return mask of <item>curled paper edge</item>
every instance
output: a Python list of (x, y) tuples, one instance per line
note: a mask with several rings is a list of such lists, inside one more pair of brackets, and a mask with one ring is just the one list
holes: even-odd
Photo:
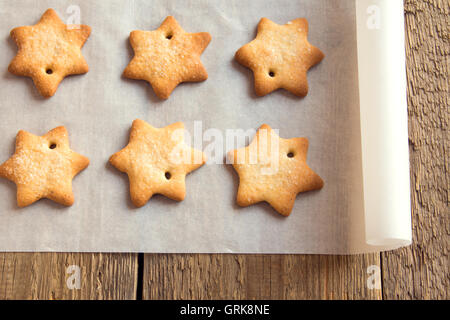
[(366, 243), (370, 246), (377, 246), (379, 250), (390, 250), (411, 244), (412, 239), (409, 164), (408, 123), (406, 87), (404, 13), (403, 0), (356, 0), (358, 55), (362, 156)]

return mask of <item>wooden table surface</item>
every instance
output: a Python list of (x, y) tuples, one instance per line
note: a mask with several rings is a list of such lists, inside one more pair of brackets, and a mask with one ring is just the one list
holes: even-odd
[[(297, 255), (167, 254), (57, 253), (0, 253), (0, 299), (242, 299), (449, 299), (450, 279), (448, 254), (449, 248), (449, 185), (448, 164), (449, 146), (449, 78), (450, 26), (449, 22), (450, 6), (448, 0), (405, 0), (405, 13), (409, 122), (409, 141), (411, 165), (411, 184), (413, 227), (413, 246), (386, 253), (349, 256)], [(81, 270), (81, 289), (69, 289), (66, 282), (70, 274), (66, 274), (69, 265), (78, 265)], [(381, 289), (370, 289), (367, 284), (367, 268), (372, 265), (380, 266), (381, 275)]]

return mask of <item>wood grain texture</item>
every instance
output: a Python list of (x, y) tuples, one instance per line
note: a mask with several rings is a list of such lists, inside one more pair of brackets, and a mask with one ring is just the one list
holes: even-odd
[(381, 290), (367, 289), (367, 268), (371, 265), (380, 265), (379, 254), (349, 256), (283, 255), (185, 254), (146, 254), (144, 259), (143, 282), (143, 299), (382, 299)]
[[(42, 300), (65, 299), (135, 299), (137, 287), (137, 254), (101, 254), (79, 253), (0, 253), (0, 299), (38, 299)], [(80, 267), (80, 289), (69, 289), (66, 282), (73, 272), (67, 273), (67, 266), (76, 265)]]
[(412, 187), (413, 235), (413, 246), (382, 254), (383, 276), (383, 295), (385, 299), (448, 299), (450, 295), (449, 250), (449, 178), (448, 171), (449, 149), (449, 64), (450, 42), (449, 34), (450, 28), (450, 4), (448, 0), (406, 0), (405, 4), (408, 93), (411, 174)]
[[(378, 254), (348, 256), (284, 255), (263, 255), (145, 254), (143, 261), (143, 276), (142, 295), (144, 299), (303, 299), (342, 299), (449, 298), (450, 282), (448, 254), (449, 243), (448, 198), (449, 193), (448, 156), (449, 89), (448, 84), (449, 50), (449, 0), (405, 0), (407, 43), (408, 94), (414, 243), (412, 247), (382, 254)], [(137, 254), (81, 254), (59, 253), (0, 253), (0, 299), (136, 299), (138, 259)], [(367, 267), (371, 265), (381, 265), (383, 273), (383, 291), (367, 289)], [(66, 283), (67, 277), (66, 268), (73, 264), (82, 267), (82, 284), (80, 290), (68, 290)]]

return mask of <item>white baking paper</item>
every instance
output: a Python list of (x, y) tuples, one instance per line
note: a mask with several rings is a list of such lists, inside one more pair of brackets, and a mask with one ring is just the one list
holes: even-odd
[(356, 4), (357, 14), (360, 104), (364, 193), (366, 236), (366, 243), (377, 246), (392, 246), (407, 245), (411, 243), (411, 222), (408, 133), (406, 90), (406, 81), (404, 37), (403, 0), (358, 0)]
[[(40, 135), (57, 126), (65, 125), (69, 132), (72, 149), (90, 158), (91, 165), (73, 180), (76, 203), (68, 209), (45, 199), (23, 209), (17, 208), (13, 183), (0, 178), (0, 251), (162, 252), (172, 253), (282, 253), (344, 254), (392, 249), (408, 243), (410, 237), (409, 198), (409, 185), (404, 174), (389, 176), (399, 164), (407, 166), (407, 141), (405, 137), (406, 105), (391, 91), (385, 96), (383, 78), (373, 78), (373, 88), (383, 97), (370, 103), (371, 114), (361, 107), (366, 118), (360, 118), (360, 101), (366, 103), (371, 86), (363, 83), (367, 91), (360, 93), (361, 56), (365, 51), (358, 51), (355, 0), (201, 1), (23, 1), (0, 0), (0, 66), (3, 70), (0, 79), (0, 162), (7, 160), (14, 151), (15, 134), (21, 129)], [(284, 137), (307, 137), (309, 141), (308, 164), (326, 181), (323, 190), (300, 194), (289, 218), (281, 217), (266, 203), (244, 208), (237, 207), (235, 200), (238, 183), (238, 176), (229, 165), (209, 164), (187, 176), (187, 198), (180, 203), (155, 195), (144, 208), (135, 209), (130, 201), (127, 176), (108, 164), (108, 158), (127, 144), (131, 122), (138, 117), (158, 128), (182, 120), (191, 134), (201, 126), (201, 134), (213, 129), (225, 135), (227, 129), (255, 129), (267, 122)], [(86, 75), (68, 77), (61, 84), (53, 98), (45, 99), (40, 97), (31, 80), (9, 74), (6, 68), (17, 51), (8, 31), (17, 26), (36, 24), (45, 9), (53, 7), (65, 22), (70, 23), (79, 15), (82, 23), (92, 26), (92, 33), (82, 51), (91, 69)], [(254, 38), (260, 17), (267, 17), (281, 25), (301, 16), (309, 20), (309, 41), (325, 53), (326, 58), (308, 73), (310, 92), (306, 98), (300, 99), (282, 90), (261, 98), (254, 96), (252, 73), (232, 59), (237, 49)], [(212, 41), (201, 57), (210, 77), (206, 82), (179, 85), (167, 101), (158, 100), (147, 82), (125, 79), (120, 75), (134, 54), (127, 39), (131, 30), (155, 30), (167, 15), (173, 15), (187, 32), (208, 31), (212, 36)], [(364, 158), (361, 151), (370, 152), (372, 140), (367, 138), (367, 132), (379, 135), (380, 167)], [(402, 192), (401, 200), (395, 197), (396, 193), (364, 193), (363, 187), (393, 183), (393, 179), (403, 179), (387, 192)], [(393, 37), (400, 43), (388, 52), (397, 60), (376, 60), (376, 63), (404, 63), (403, 43), (401, 37)], [(391, 79), (396, 88), (404, 90), (403, 77)], [(401, 21), (403, 13), (397, 12), (385, 18)], [(374, 117), (374, 122), (368, 129), (360, 127), (367, 124), (366, 116)], [(388, 112), (394, 100), (401, 104), (396, 112)], [(383, 179), (371, 182), (369, 175), (379, 175), (382, 171)], [(374, 218), (373, 201), (386, 205), (374, 208), (380, 215)], [(396, 157), (391, 152), (401, 153), (399, 162), (389, 165)], [(374, 49), (387, 54), (382, 43)], [(379, 1), (374, 1), (383, 10), (391, 10)], [(378, 34), (389, 33), (388, 24)], [(383, 238), (401, 241), (371, 241)], [(363, 10), (361, 19), (371, 17)], [(392, 142), (392, 135), (399, 133), (399, 138)], [(211, 142), (203, 139), (203, 149)], [(372, 221), (377, 227), (367, 227)], [(384, 122), (386, 127), (375, 127)], [(402, 98), (406, 92), (397, 92)], [(401, 28), (397, 22), (392, 27)]]

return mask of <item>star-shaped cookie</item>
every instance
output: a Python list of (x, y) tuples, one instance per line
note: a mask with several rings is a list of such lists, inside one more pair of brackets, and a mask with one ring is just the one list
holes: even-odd
[(320, 189), (324, 186), (323, 180), (306, 164), (308, 142), (306, 138), (281, 139), (269, 125), (264, 124), (258, 130), (250, 145), (244, 148), (233, 150), (228, 153), (228, 160), (237, 172), (240, 180), (237, 196), (237, 203), (241, 206), (248, 206), (259, 202), (266, 201), (278, 212), (284, 216), (289, 216), (293, 208), (297, 193)]
[(182, 201), (185, 197), (185, 175), (205, 164), (206, 158), (203, 152), (191, 148), (184, 143), (184, 124), (180, 122), (172, 124), (163, 128), (155, 128), (144, 121), (138, 119), (133, 121), (128, 146), (111, 156), (110, 163), (119, 170), (128, 174), (130, 186), (131, 199), (136, 207), (143, 207), (154, 194), (160, 194), (177, 201)]
[(208, 78), (207, 72), (201, 62), (200, 57), (202, 53), (208, 45), (211, 39), (210, 34), (206, 32), (194, 33), (188, 33), (183, 30), (174, 17), (168, 16), (158, 29), (153, 31), (143, 31), (135, 30), (130, 33), (130, 42), (135, 54), (132, 60), (124, 71), (123, 75), (128, 78), (142, 80), (149, 82), (157, 96), (162, 99), (168, 99), (171, 93), (178, 84), (182, 82), (194, 82), (203, 81)]
[(68, 25), (64, 24), (53, 9), (48, 9), (43, 15), (38, 23), (32, 26), (25, 26), (14, 28), (10, 34), (12, 38), (16, 43), (18, 47), (18, 52), (9, 65), (8, 70), (15, 75), (22, 76), (31, 77), (40, 94), (45, 97), (50, 97), (54, 95), (60, 82), (68, 75), (88, 73), (89, 68), (81, 53), (81, 49), (89, 36), (91, 31), (90, 27), (86, 25)]
[(72, 179), (81, 171), (87, 167), (89, 163), (89, 159), (71, 150), (69, 146), (68, 132), (65, 127), (60, 126), (50, 131), (43, 136), (37, 136), (22, 130), (17, 133), (16, 142), (15, 154), (0, 166), (0, 176), (14, 182), (17, 187), (17, 203), (19, 207), (24, 207), (29, 205), (42, 198), (47, 198), (64, 205), (69, 206), (74, 203), (74, 196), (72, 190)]
[(302, 97), (306, 96), (308, 92), (307, 71), (313, 66), (320, 62), (324, 58), (324, 54), (317, 48), (311, 45), (307, 40), (308, 30), (308, 23), (306, 19), (296, 19), (287, 23), (286, 25), (279, 25), (266, 18), (262, 18), (258, 24), (257, 35), (255, 39), (242, 47), (235, 53), (235, 59), (244, 66), (249, 68), (253, 71), (254, 77), (256, 94), (260, 97), (280, 88), (283, 88), (298, 96)]

